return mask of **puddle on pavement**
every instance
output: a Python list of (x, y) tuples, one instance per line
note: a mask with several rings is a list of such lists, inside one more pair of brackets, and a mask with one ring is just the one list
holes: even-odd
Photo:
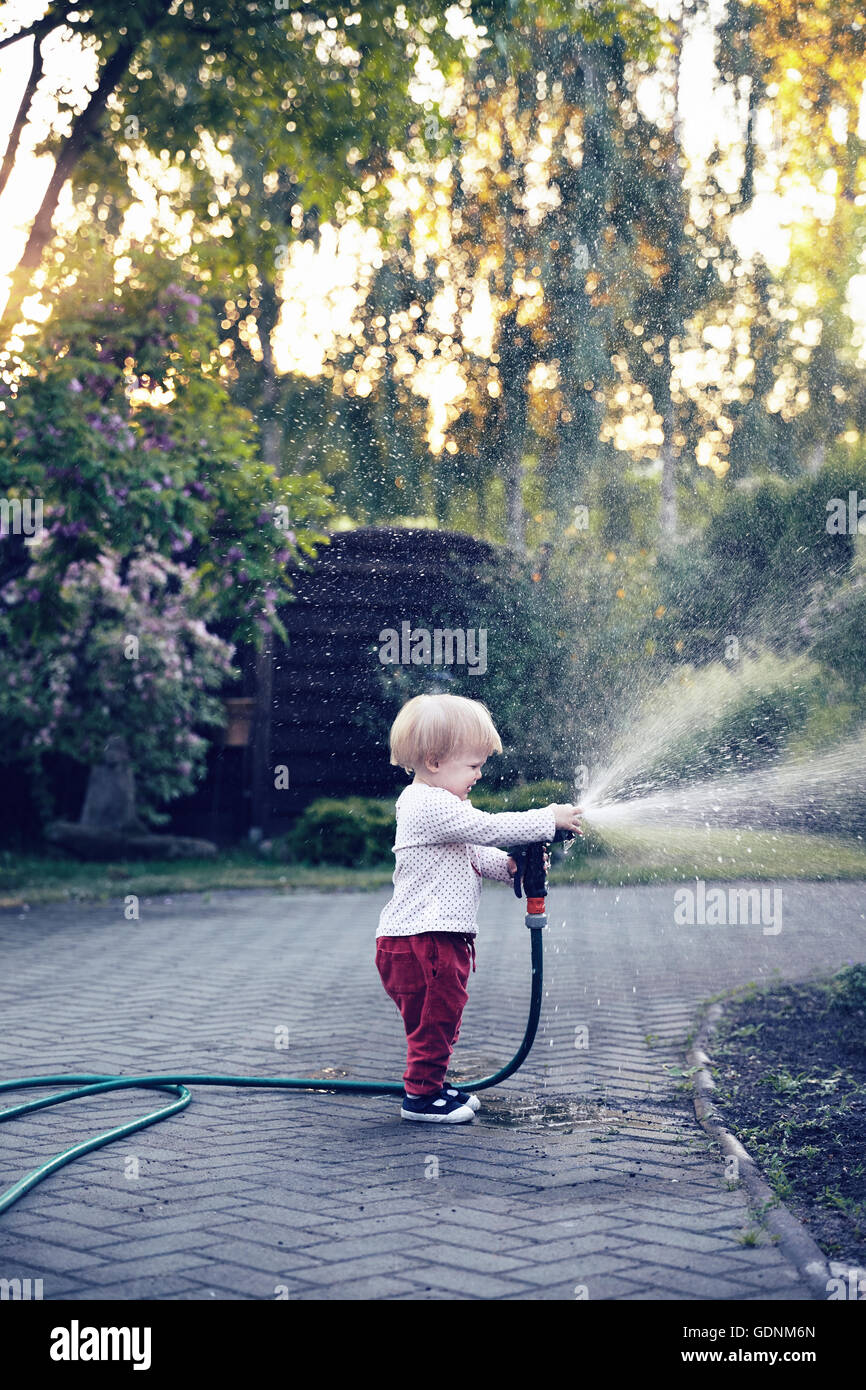
[[(594, 1128), (608, 1130), (624, 1129), (655, 1133), (676, 1127), (678, 1120), (669, 1109), (647, 1107), (617, 1109), (601, 1100), (577, 1097), (542, 1095), (505, 1096), (496, 1094), (494, 1089), (477, 1092), (482, 1108), (475, 1123), (518, 1128), (534, 1133), (551, 1132), (569, 1133), (581, 1128)], [(501, 1058), (486, 1057), (480, 1053), (462, 1053), (453, 1057), (449, 1080), (460, 1087), (472, 1079), (495, 1073), (502, 1064)]]
[(306, 1070), (302, 1073), (297, 1074), (309, 1079), (325, 1081), (351, 1077), (348, 1071), (338, 1068), (325, 1068), (320, 1070)]
[(591, 1101), (562, 1098), (542, 1100), (535, 1097), (503, 1098), (486, 1095), (482, 1092), (478, 1094), (483, 1106), (477, 1120), (482, 1123), (517, 1128), (536, 1133), (554, 1131), (569, 1133), (579, 1128), (642, 1130), (646, 1132), (657, 1132), (672, 1129), (672, 1116), (645, 1111), (618, 1110)]

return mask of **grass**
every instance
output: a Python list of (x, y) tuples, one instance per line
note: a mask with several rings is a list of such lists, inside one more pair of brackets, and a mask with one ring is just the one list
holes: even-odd
[(216, 859), (82, 863), (58, 854), (14, 854), (8, 851), (0, 852), (0, 909), (62, 901), (107, 900), (129, 893), (145, 896), (230, 889), (272, 889), (278, 892), (311, 889), (326, 891), (364, 891), (390, 885), (393, 869), (387, 866), (365, 869), (273, 863), (252, 850), (234, 849), (222, 851)]
[[(866, 844), (859, 839), (778, 832), (752, 832), (710, 829), (636, 834), (606, 839), (603, 853), (591, 854), (575, 850), (553, 864), (550, 885), (589, 883), (611, 886), (663, 883), (674, 881), (739, 879), (757, 881), (866, 879)], [(393, 863), (367, 868), (275, 862), (248, 847), (223, 849), (215, 860), (145, 861), (82, 863), (55, 851), (20, 853), (0, 850), (0, 909), (59, 901), (106, 900), (131, 891), (141, 896), (234, 889), (365, 891), (386, 888), (391, 882)]]
[(757, 881), (788, 879), (833, 880), (866, 878), (866, 841), (852, 837), (813, 835), (795, 832), (671, 828), (667, 831), (632, 830), (605, 833), (601, 855), (569, 855), (553, 866), (550, 882), (592, 882), (608, 884), (665, 882), (701, 878), (707, 881), (733, 878)]

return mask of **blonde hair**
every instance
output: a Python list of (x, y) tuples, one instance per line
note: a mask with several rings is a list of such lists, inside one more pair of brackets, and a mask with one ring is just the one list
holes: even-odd
[(487, 707), (480, 701), (452, 694), (421, 694), (409, 700), (400, 710), (390, 730), (391, 765), (402, 766), (408, 774), (424, 767), (427, 759), (446, 759), (457, 751), (483, 749), (489, 754), (502, 751), (502, 744)]

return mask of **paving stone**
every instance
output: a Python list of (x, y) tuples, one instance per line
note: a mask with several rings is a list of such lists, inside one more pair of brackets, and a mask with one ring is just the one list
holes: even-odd
[[(395, 1098), (259, 1087), (191, 1086), (195, 1101), (184, 1113), (59, 1171), (0, 1219), (0, 1277), (43, 1277), (47, 1298), (272, 1298), (279, 1283), (293, 1300), (574, 1300), (574, 1285), (586, 1282), (592, 1299), (808, 1299), (812, 1296), (777, 1245), (743, 1248), (736, 1237), (754, 1221), (743, 1189), (727, 1190), (722, 1162), (666, 1068), (679, 1063), (700, 1002), (712, 993), (778, 971), (780, 979), (797, 980), (840, 967), (861, 949), (863, 885), (834, 884), (832, 915), (822, 884), (787, 884), (784, 943), (758, 935), (674, 931), (671, 886), (554, 889), (545, 941), (545, 995), (537, 1044), (517, 1075), (480, 1095), (483, 1108), (471, 1126), (426, 1127), (401, 1123)], [(134, 936), (118, 918), (117, 905), (54, 904), (28, 913), (26, 953), (17, 914), (0, 912), (0, 953), (17, 963), (4, 1000), (4, 1075), (168, 1070), (307, 1076), (329, 1066), (354, 1078), (400, 1078), (406, 1051), (400, 1021), (383, 992), (372, 960), (376, 921), (387, 894), (231, 892), (147, 899)], [(478, 959), (454, 1067), (465, 1082), (511, 1056), (524, 1023), (529, 971), (527, 935), (507, 887), (489, 884), (482, 899)], [(69, 1143), (153, 1108), (153, 1094), (138, 1090), (39, 1113), (1, 1130), (6, 1182)], [(566, 1132), (545, 1125), (542, 1107), (578, 1102), (608, 1110)], [(574, 1049), (574, 1027), (589, 1023), (590, 1049)], [(276, 1053), (273, 1029), (288, 1027), (291, 1048)], [(139, 1158), (139, 1179), (123, 1177), (129, 1155)], [(301, 925), (315, 915), (316, 950)], [(177, 988), (178, 961), (196, 961)]]
[(678, 1250), (712, 1252), (725, 1249), (731, 1242), (728, 1237), (711, 1234), (704, 1234), (694, 1229), (692, 1224), (664, 1227), (641, 1223), (631, 1228), (629, 1233), (630, 1239), (642, 1242), (671, 1246)]
[[(125, 1281), (124, 1285), (75, 1287), (56, 1296), (64, 1302), (115, 1301), (119, 1302), (147, 1300), (158, 1300), (188, 1297), (197, 1297), (195, 1284), (182, 1276), (163, 1274), (158, 1281), (151, 1278)], [(77, 1316), (86, 1316), (86, 1311)]]
[(506, 1255), (465, 1246), (450, 1245), (436, 1241), (426, 1241), (423, 1245), (424, 1259), (465, 1269), (488, 1273), (505, 1273), (521, 1270), (526, 1262), (511, 1255)]
[(520, 1288), (520, 1284), (486, 1274), (442, 1265), (432, 1265), (413, 1269), (413, 1278), (433, 1288), (440, 1288), (447, 1291), (456, 1297), (461, 1296), (469, 1298), (494, 1299), (504, 1296)]
[(584, 1236), (564, 1237), (559, 1239), (535, 1244), (529, 1247), (529, 1258), (538, 1263), (551, 1262), (563, 1257), (578, 1258), (596, 1253), (615, 1252), (634, 1249), (628, 1238), (628, 1234), (625, 1230), (619, 1237), (597, 1233)]
[(232, 1291), (248, 1298), (279, 1302), (278, 1290), (286, 1289), (289, 1300), (308, 1286), (301, 1277), (282, 1272), (278, 1274), (220, 1260), (214, 1262), (206, 1272), (201, 1286), (206, 1290), (212, 1288), (222, 1297), (224, 1291)]
[(162, 1274), (174, 1273), (206, 1267), (210, 1261), (202, 1255), (187, 1250), (150, 1256), (146, 1258), (123, 1264), (117, 1262), (86, 1270), (87, 1283), (101, 1287), (97, 1297), (103, 1297), (102, 1288), (111, 1284), (120, 1289), (137, 1277), (151, 1276), (157, 1281)]
[[(19, 1239), (14, 1242), (3, 1242), (0, 1248), (0, 1260), (2, 1264), (2, 1277), (17, 1278), (19, 1269), (34, 1277), (43, 1276), (49, 1272), (85, 1271), (101, 1266), (100, 1256), (59, 1244), (50, 1244), (44, 1241), (23, 1241)], [(15, 1272), (6, 1274), (7, 1269)]]
[(536, 1285), (557, 1282), (569, 1279), (574, 1283), (585, 1283), (594, 1275), (599, 1275), (615, 1272), (620, 1275), (637, 1274), (637, 1265), (635, 1261), (630, 1260), (627, 1252), (609, 1255), (595, 1254), (564, 1259), (554, 1260), (530, 1267), (524, 1267), (523, 1276), (527, 1281)]
[(642, 1279), (663, 1288), (676, 1291), (684, 1299), (705, 1298), (732, 1298), (738, 1296), (738, 1285), (734, 1282), (729, 1282), (715, 1275), (708, 1276), (695, 1271), (678, 1270), (669, 1266), (649, 1266), (642, 1267), (641, 1273)]
[(331, 1285), (365, 1275), (387, 1273), (414, 1268), (414, 1262), (402, 1254), (393, 1251), (387, 1253), (357, 1257), (353, 1259), (333, 1262), (304, 1270), (304, 1277), (308, 1282), (319, 1285)]
[(200, 1250), (203, 1244), (201, 1230), (174, 1230), (155, 1236), (148, 1236), (145, 1229), (143, 1238), (131, 1244), (124, 1242), (124, 1250), (116, 1252), (115, 1258), (123, 1262), (145, 1259), (152, 1255), (178, 1254), (187, 1250)]
[[(410, 1296), (418, 1292), (417, 1287), (405, 1280), (400, 1280), (383, 1276), (375, 1276), (337, 1283), (328, 1287), (327, 1298), (332, 1299), (360, 1300), (367, 1301)], [(321, 1298), (322, 1294), (320, 1290), (300, 1296)]]

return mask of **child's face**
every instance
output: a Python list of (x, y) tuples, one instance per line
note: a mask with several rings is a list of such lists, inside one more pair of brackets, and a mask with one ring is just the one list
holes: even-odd
[(480, 777), (482, 768), (488, 756), (486, 750), (461, 750), (446, 759), (428, 759), (424, 772), (424, 780), (433, 785), (445, 788), (462, 799), (466, 799), (471, 788)]

